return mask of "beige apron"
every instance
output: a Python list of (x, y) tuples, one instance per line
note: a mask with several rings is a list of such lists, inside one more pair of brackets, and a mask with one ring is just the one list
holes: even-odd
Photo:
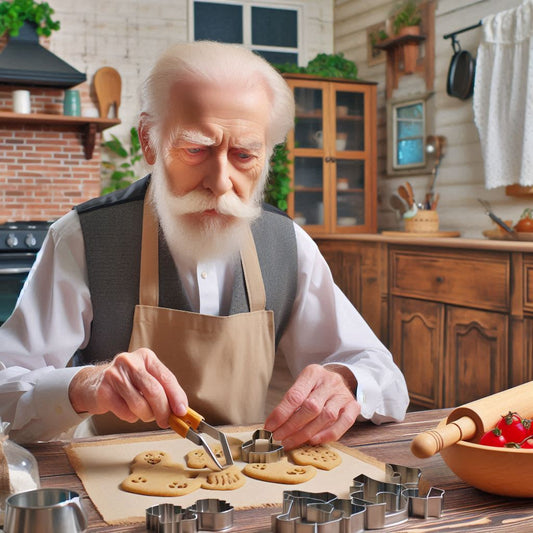
[[(187, 395), (190, 406), (203, 415), (209, 424), (250, 424), (260, 422), (264, 419), (264, 409), (267, 391), (272, 374), (275, 353), (274, 312), (265, 310), (266, 296), (255, 245), (251, 230), (241, 252), (241, 258), (249, 304), (250, 312), (227, 316), (214, 316), (159, 307), (158, 224), (147, 193), (144, 203), (139, 294), (139, 304), (135, 309), (132, 332), (129, 347), (130, 352), (142, 347), (147, 347), (154, 351), (158, 357), (176, 376)], [(158, 428), (154, 423), (127, 423), (109, 413), (92, 417), (98, 434), (149, 430)]]

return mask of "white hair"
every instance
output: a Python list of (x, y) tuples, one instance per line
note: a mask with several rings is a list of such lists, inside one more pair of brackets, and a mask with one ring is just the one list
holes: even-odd
[(226, 83), (233, 84), (237, 83), (244, 88), (250, 89), (260, 87), (265, 88), (271, 102), (270, 122), (267, 126), (267, 153), (268, 159), (274, 146), (284, 141), (288, 132), (294, 125), (294, 100), (292, 92), (283, 78), (266, 60), (242, 46), (208, 41), (175, 44), (160, 57), (141, 87), (141, 113), (144, 119), (151, 127), (150, 137), (153, 148), (158, 152), (160, 137), (160, 127), (167, 112), (171, 87), (177, 82), (186, 80), (203, 81), (219, 85), (223, 91)]

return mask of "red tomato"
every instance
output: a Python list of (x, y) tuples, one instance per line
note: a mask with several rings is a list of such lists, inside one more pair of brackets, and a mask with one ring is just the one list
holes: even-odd
[[(500, 429), (507, 442), (521, 443), (528, 435), (529, 426), (527, 422), (524, 420), (516, 413), (510, 411), (506, 415), (502, 415), (500, 420), (496, 426), (499, 430)], [(524, 422), (528, 427), (524, 427)]]
[(533, 210), (530, 208), (526, 208), (523, 212), (520, 219), (514, 227), (515, 231), (520, 232), (533, 232)]
[(494, 428), (494, 429), (487, 431), (480, 439), (479, 443), (483, 445), (495, 447), (504, 447), (507, 441), (499, 428)]

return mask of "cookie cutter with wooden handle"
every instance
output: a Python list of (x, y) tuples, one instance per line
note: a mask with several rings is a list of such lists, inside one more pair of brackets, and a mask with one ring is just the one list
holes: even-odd
[[(191, 441), (197, 445), (201, 445), (215, 464), (218, 469), (220, 470), (234, 464), (230, 448), (225, 434), (214, 427), (206, 423), (204, 418), (198, 413), (189, 407), (186, 414), (180, 417), (171, 413), (169, 420), (169, 424), (172, 429), (181, 436)], [(205, 433), (220, 442), (226, 463), (224, 466), (220, 463), (215, 454), (201, 433)]]
[(420, 458), (429, 458), (443, 449), (462, 440), (479, 440), (483, 434), (493, 428), (504, 414), (510, 411), (517, 412), (523, 417), (528, 418), (533, 414), (532, 398), (533, 394), (533, 381), (526, 383), (463, 405), (453, 410), (447, 418), (446, 425), (421, 433), (414, 438), (411, 444), (411, 450), (414, 455)]

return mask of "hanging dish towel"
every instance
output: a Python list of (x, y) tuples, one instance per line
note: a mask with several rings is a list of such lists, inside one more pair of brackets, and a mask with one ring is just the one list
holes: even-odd
[(484, 163), (486, 188), (490, 189), (502, 186), (517, 184), (528, 186), (533, 185), (533, 52), (532, 48), (533, 0), (525, 0), (519, 7), (488, 16), (482, 20), (483, 36), (477, 52), (477, 67), (473, 102), (475, 122), (479, 132)]

